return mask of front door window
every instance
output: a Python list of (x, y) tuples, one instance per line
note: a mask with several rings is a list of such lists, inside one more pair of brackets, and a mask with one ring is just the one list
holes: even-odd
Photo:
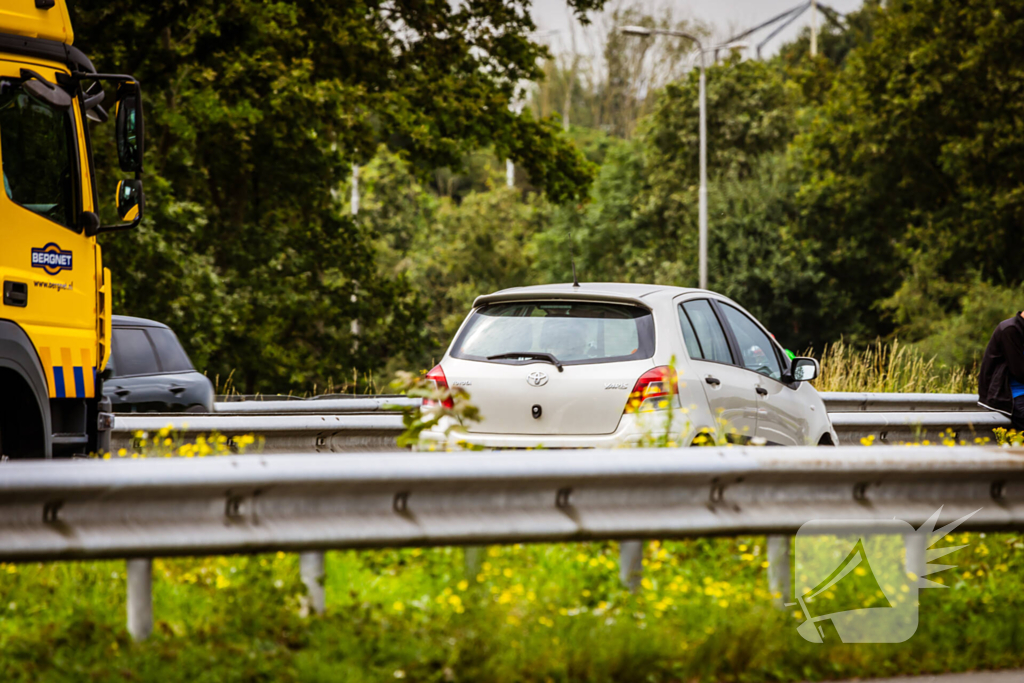
[(721, 304), (721, 308), (728, 323), (732, 329), (739, 346), (743, 367), (776, 380), (781, 380), (782, 369), (772, 343), (768, 336), (749, 318), (739, 310), (727, 304)]
[(0, 162), (3, 178), (3, 191), (10, 200), (31, 211), (66, 227), (76, 229), (75, 174), (75, 151), (71, 116), (69, 112), (59, 110), (31, 96), (16, 80), (0, 79)]

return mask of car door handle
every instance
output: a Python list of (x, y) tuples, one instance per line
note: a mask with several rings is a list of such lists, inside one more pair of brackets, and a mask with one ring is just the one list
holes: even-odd
[(721, 384), (720, 380), (712, 376), (705, 376), (705, 382), (710, 385), (714, 386), (718, 386)]
[(767, 396), (768, 392), (766, 388), (760, 387), (756, 387), (756, 391), (759, 395), (763, 396)]
[(119, 397), (123, 397), (128, 395), (131, 393), (130, 390), (126, 389), (119, 389), (114, 392), (115, 395)]
[(170, 388), (170, 392), (176, 395), (183, 393), (186, 389), (186, 387), (180, 386), (174, 386)]

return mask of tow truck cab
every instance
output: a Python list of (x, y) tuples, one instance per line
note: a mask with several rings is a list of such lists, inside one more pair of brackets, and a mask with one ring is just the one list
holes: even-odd
[[(143, 200), (141, 181), (143, 146), (142, 95), (138, 82), (130, 76), (97, 73), (88, 57), (72, 45), (74, 36), (65, 0), (0, 0), (0, 278), (3, 298), (0, 307), (0, 455), (4, 458), (68, 456), (98, 451), (102, 373), (110, 355), (111, 321), (111, 284), (109, 270), (103, 267), (98, 237), (104, 232), (134, 228), (142, 220)], [(120, 170), (132, 176), (116, 183), (116, 206), (121, 223), (101, 225), (88, 121), (103, 122), (114, 117)], [(113, 113), (108, 114), (103, 101), (113, 99)], [(103, 84), (115, 91), (109, 98)]]

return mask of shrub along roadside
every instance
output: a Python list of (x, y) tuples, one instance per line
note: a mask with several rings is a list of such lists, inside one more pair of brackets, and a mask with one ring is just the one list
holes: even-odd
[(0, 668), (6, 681), (92, 680), (273, 681), (343, 680), (355, 682), (403, 679), (411, 681), (786, 681), (1024, 666), (1017, 615), (1022, 606), (1023, 544), (1017, 534), (956, 534), (939, 545), (970, 544), (951, 557), (959, 566), (938, 576), (951, 589), (922, 591), (919, 633), (906, 643), (895, 645), (813, 645), (802, 640), (794, 629), (802, 621), (792, 610), (775, 611), (768, 596), (764, 537), (648, 543), (643, 586), (635, 596), (619, 586), (616, 543), (490, 547), (477, 575), (465, 575), (461, 550), (450, 548), (330, 552), (327, 557), (327, 615), (302, 618), (303, 589), (295, 555), (156, 560), (154, 567), (155, 633), (146, 643), (132, 643), (125, 632), (125, 564), (118, 561), (0, 566)]

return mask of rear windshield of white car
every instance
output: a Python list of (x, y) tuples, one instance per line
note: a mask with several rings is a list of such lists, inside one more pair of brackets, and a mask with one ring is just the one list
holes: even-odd
[(536, 361), (525, 356), (515, 357), (510, 354), (549, 353), (562, 364), (588, 364), (646, 359), (654, 354), (654, 325), (651, 311), (636, 306), (595, 302), (530, 301), (487, 305), (475, 311), (454, 345), (451, 355), (461, 359), (516, 364)]

